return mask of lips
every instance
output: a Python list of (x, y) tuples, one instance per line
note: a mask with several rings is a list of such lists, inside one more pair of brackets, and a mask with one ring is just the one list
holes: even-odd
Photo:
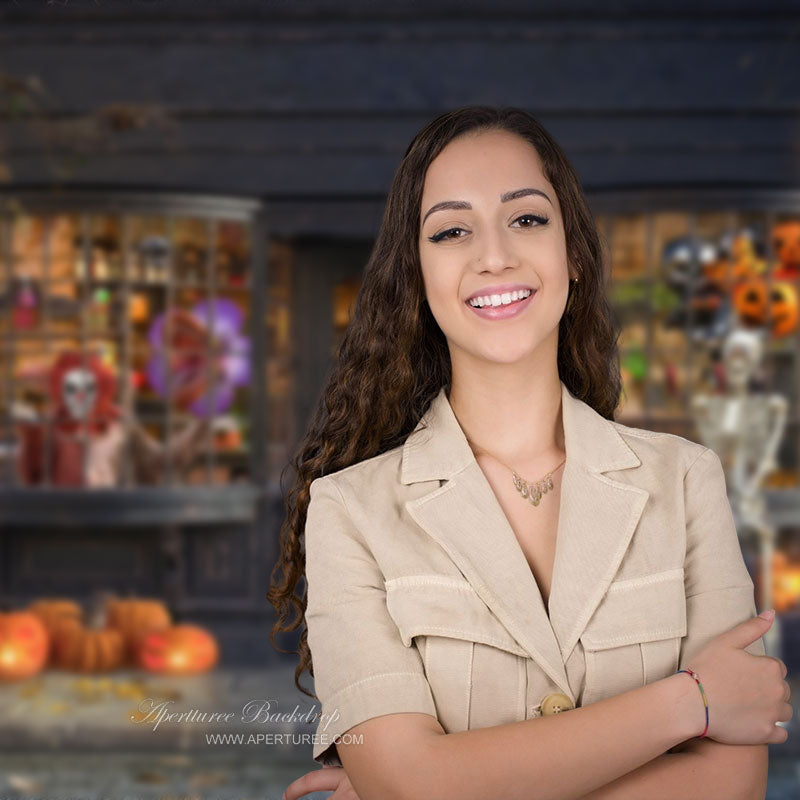
[(531, 289), (531, 293), (523, 299), (512, 302), (506, 305), (477, 307), (470, 305), (469, 301), (464, 304), (474, 313), (481, 318), (488, 320), (498, 320), (511, 318), (523, 313), (532, 303), (537, 292)]
[(519, 283), (511, 283), (513, 284), (493, 285), (485, 286), (471, 294), (464, 302), (468, 302), (477, 297), (483, 297), (488, 295), (497, 294), (510, 293), (514, 291), (518, 291), (527, 290), (532, 292), (535, 291), (530, 285)]

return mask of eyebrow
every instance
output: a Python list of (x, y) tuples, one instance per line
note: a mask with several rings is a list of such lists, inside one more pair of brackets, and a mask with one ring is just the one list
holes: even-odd
[[(500, 202), (506, 202), (526, 196), (531, 195), (539, 195), (545, 198), (553, 205), (548, 195), (544, 192), (538, 189), (527, 187), (503, 193), (500, 198)], [(471, 203), (464, 201), (451, 201), (442, 201), (432, 206), (426, 213), (422, 222), (423, 224), (430, 215), (436, 211), (448, 209), (459, 210), (468, 210), (472, 208)]]

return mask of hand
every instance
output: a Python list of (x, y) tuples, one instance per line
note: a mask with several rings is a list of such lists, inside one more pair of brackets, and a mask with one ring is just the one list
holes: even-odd
[(322, 769), (314, 770), (299, 777), (289, 784), (284, 793), (283, 800), (297, 800), (301, 797), (316, 791), (331, 791), (335, 793), (329, 796), (329, 800), (360, 800), (351, 783), (343, 767), (325, 767)]
[[(789, 733), (775, 722), (785, 722), (792, 718), (792, 706), (788, 703), (791, 688), (785, 679), (787, 672), (784, 662), (774, 657), (752, 655), (743, 649), (767, 632), (773, 621), (758, 617), (752, 617), (713, 639), (693, 658), (689, 666), (699, 674), (708, 700), (709, 712), (709, 726), (707, 737), (725, 744), (742, 744), (746, 745), (784, 743)], [(701, 695), (698, 688), (697, 695), (698, 719), (703, 708)]]

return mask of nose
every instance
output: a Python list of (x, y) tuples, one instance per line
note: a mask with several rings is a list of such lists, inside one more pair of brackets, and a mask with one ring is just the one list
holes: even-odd
[(509, 240), (509, 234), (503, 229), (488, 225), (479, 236), (476, 254), (476, 266), (485, 271), (498, 272), (510, 267), (515, 267), (519, 265), (519, 259), (512, 244)]

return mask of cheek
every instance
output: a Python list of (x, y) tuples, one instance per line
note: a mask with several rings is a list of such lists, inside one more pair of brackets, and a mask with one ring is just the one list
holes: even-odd
[(448, 271), (446, 264), (439, 264), (429, 261), (423, 268), (422, 274), (426, 297), (432, 312), (437, 321), (448, 318), (458, 311), (457, 305), (459, 301), (459, 288), (458, 279)]

